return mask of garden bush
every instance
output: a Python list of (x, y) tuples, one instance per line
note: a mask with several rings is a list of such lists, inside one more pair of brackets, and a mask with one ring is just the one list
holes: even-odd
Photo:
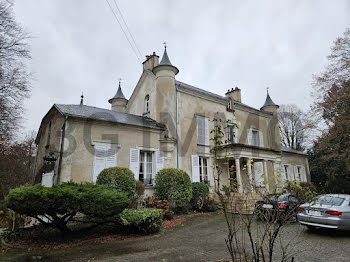
[(173, 168), (164, 168), (157, 173), (155, 179), (155, 195), (159, 197), (164, 200), (168, 201), (175, 206), (184, 206), (188, 205), (192, 197), (192, 187), (190, 178), (188, 174), (184, 171), (179, 169)]
[(141, 209), (125, 209), (120, 215), (120, 219), (123, 225), (127, 227), (130, 231), (134, 231), (147, 234), (158, 232), (162, 226), (162, 209), (146, 208)]
[(173, 218), (174, 214), (174, 213), (171, 209), (169, 204), (167, 200), (163, 200), (156, 196), (150, 196), (146, 198), (145, 198), (143, 202), (143, 206), (146, 208), (151, 208), (162, 209), (163, 211), (162, 215), (164, 220), (170, 220)]
[(208, 201), (209, 195), (209, 188), (205, 183), (201, 182), (193, 182), (192, 185), (192, 197), (190, 202), (193, 209), (196, 210), (202, 210), (203, 207), (205, 202)]
[(72, 220), (77, 213), (81, 213), (92, 218), (101, 218), (105, 219), (119, 214), (131, 203), (125, 193), (121, 193), (109, 187), (101, 185), (96, 185), (89, 183), (80, 184), (69, 182), (55, 185), (50, 188), (38, 184), (33, 186), (29, 185), (25, 185), (10, 191), (6, 198), (6, 202), (8, 207), (18, 213), (38, 219), (43, 224), (50, 227), (54, 227), (59, 229), (63, 232), (70, 231), (66, 224)]
[(207, 212), (214, 212), (218, 210), (219, 208), (217, 204), (213, 199), (209, 198), (204, 202), (202, 209), (202, 211)]
[(109, 168), (103, 169), (100, 173), (97, 178), (96, 184), (105, 185), (106, 185), (115, 189), (119, 192), (122, 192), (126, 194), (130, 199), (134, 197), (135, 192), (136, 188), (136, 183), (133, 172), (128, 168), (124, 167), (111, 167)]

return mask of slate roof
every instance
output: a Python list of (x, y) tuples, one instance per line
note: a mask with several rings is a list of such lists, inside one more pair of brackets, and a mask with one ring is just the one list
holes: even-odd
[(286, 147), (282, 146), (281, 148), (282, 152), (294, 153), (296, 154), (307, 155), (307, 153), (304, 153), (304, 152), (293, 149)]
[(54, 106), (62, 115), (66, 116), (70, 116), (80, 118), (97, 120), (122, 124), (150, 128), (163, 130), (165, 129), (164, 125), (158, 123), (154, 120), (149, 118), (121, 112), (100, 108), (84, 105), (60, 104), (54, 104)]
[[(176, 80), (174, 84), (185, 89), (205, 95), (211, 97), (227, 102), (228, 102), (228, 98), (224, 96), (221, 96), (219, 95), (196, 87)], [(233, 101), (233, 103), (250, 109), (253, 110), (266, 114), (271, 114), (268, 112), (264, 112), (243, 103), (237, 102), (238, 101)]]
[(167, 53), (167, 49), (165, 48), (163, 56), (161, 62), (160, 61), (159, 65), (168, 65), (172, 66), (172, 65), (169, 58)]
[(267, 95), (264, 105), (263, 104), (262, 108), (266, 106), (278, 106), (272, 101), (271, 97), (270, 97), (268, 92), (267, 91)]
[(114, 97), (113, 97), (110, 99), (109, 100), (121, 98), (124, 99), (126, 99), (122, 91), (120, 84), (119, 85), (117, 92)]

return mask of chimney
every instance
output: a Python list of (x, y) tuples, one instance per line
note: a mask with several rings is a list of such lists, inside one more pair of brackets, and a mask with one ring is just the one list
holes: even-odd
[(225, 95), (229, 98), (230, 98), (234, 101), (242, 103), (241, 102), (241, 89), (240, 89), (237, 87), (235, 87), (235, 89), (228, 90), (226, 94)]
[(146, 56), (146, 60), (143, 63), (143, 70), (151, 70), (159, 64), (159, 57), (154, 51), (153, 54), (149, 55)]

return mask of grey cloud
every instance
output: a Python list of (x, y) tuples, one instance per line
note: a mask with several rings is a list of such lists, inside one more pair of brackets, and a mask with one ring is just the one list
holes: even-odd
[[(350, 1), (180, 1), (118, 1), (118, 3), (139, 46), (142, 56), (155, 51), (162, 54), (162, 43), (165, 39), (169, 44), (169, 55), (172, 63), (180, 69), (179, 80), (222, 95), (230, 88), (237, 85), (241, 88), (244, 102), (259, 109), (265, 100), (266, 86), (269, 86), (272, 99), (277, 103), (294, 103), (303, 109), (307, 109), (312, 100), (310, 96), (310, 86), (312, 74), (320, 72), (326, 63), (325, 57), (329, 54), (332, 43), (350, 24)], [(35, 76), (32, 98), (26, 104), (26, 130), (38, 129), (41, 119), (53, 103), (79, 103), (81, 91), (85, 92), (85, 104), (106, 108), (110, 108), (107, 100), (117, 91), (117, 78), (122, 77), (124, 94), (129, 97), (142, 71), (142, 66), (132, 51), (108, 7), (106, 1), (21, 0), (17, 0), (14, 5), (17, 18), (33, 36), (31, 42), (33, 59), (28, 66)]]

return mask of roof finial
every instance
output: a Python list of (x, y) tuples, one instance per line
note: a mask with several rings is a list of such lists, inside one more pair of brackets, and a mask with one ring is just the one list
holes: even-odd
[(80, 105), (83, 105), (84, 96), (82, 91), (81, 98)]
[(167, 42), (165, 40), (163, 43), (165, 50), (167, 47)]
[(266, 87), (267, 93), (268, 95), (269, 93), (269, 87)]
[(121, 88), (121, 84), (122, 78), (118, 78), (119, 82), (119, 88)]

